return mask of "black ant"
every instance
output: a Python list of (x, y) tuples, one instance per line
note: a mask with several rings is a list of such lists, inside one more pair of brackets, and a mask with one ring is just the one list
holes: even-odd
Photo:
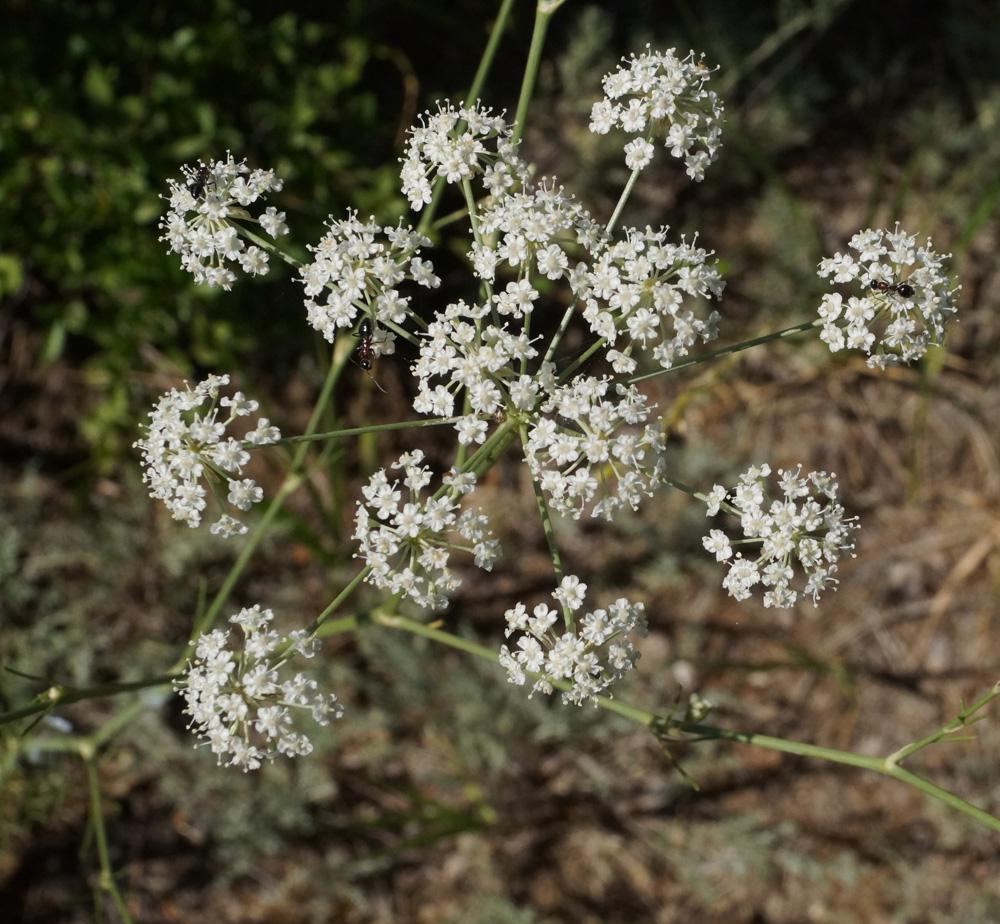
[(372, 372), (374, 362), (377, 357), (373, 344), (374, 338), (374, 327), (372, 321), (366, 316), (362, 320), (355, 335), (360, 341), (358, 348), (358, 362), (360, 366), (368, 375), (383, 394), (385, 390), (379, 385)]
[(210, 178), (211, 174), (210, 166), (202, 165), (192, 181), (187, 188), (192, 197), (196, 200), (201, 197)]
[(911, 298), (916, 294), (916, 290), (910, 285), (904, 282), (895, 283), (891, 283), (875, 279), (870, 279), (870, 287), (873, 292), (888, 293), (896, 294), (905, 300)]

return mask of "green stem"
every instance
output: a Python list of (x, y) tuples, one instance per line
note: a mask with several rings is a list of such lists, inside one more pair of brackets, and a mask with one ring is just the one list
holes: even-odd
[(495, 58), (499, 44), (514, 4), (514, 0), (503, 0), (492, 28), (488, 42), (465, 100), (466, 105), (470, 106), (479, 100), (487, 76)]
[[(96, 842), (100, 867), (100, 875), (96, 888), (110, 895), (123, 922), (132, 924), (133, 920), (129, 914), (125, 903), (117, 887), (111, 867), (106, 831), (103, 819), (96, 753), (90, 752), (83, 755), (87, 773), (90, 802), (90, 819)], [(99, 899), (95, 897), (95, 906), (100, 907)]]
[(938, 742), (957, 731), (978, 721), (974, 716), (992, 700), (1000, 694), (1000, 682), (991, 690), (971, 706), (963, 709), (956, 718), (924, 738), (905, 746), (887, 758), (888, 763), (895, 766), (907, 757), (927, 746)]
[(643, 168), (634, 168), (626, 185), (621, 194), (614, 211), (606, 226), (606, 232), (609, 236), (612, 230), (616, 224), (624, 207)]
[[(561, 583), (564, 573), (561, 562), (561, 557), (556, 540), (551, 515), (547, 505), (541, 485), (532, 472), (531, 481), (546, 541), (552, 561), (557, 586)], [(564, 620), (566, 631), (575, 631), (571, 610), (563, 606)], [(520, 438), (524, 447), (528, 446), (528, 435), (523, 423), (520, 429)]]
[(558, 374), (560, 383), (568, 381), (579, 368), (588, 362), (591, 357), (606, 346), (608, 342), (607, 339), (602, 337), (592, 344), (578, 356)]
[(409, 618), (386, 612), (384, 608), (380, 608), (370, 613), (370, 620), (377, 624), (406, 631), (435, 641), (488, 661), (497, 662), (499, 655), (497, 651), (460, 637)]
[[(469, 89), (465, 104), (469, 108), (479, 100), (483, 86), (494, 61), (499, 44), (513, 7), (515, 0), (503, 0), (472, 84)], [(417, 231), (422, 234), (426, 234), (435, 226), (435, 216), (445, 185), (445, 179), (439, 176), (435, 179), (432, 190), (432, 201), (426, 205), (422, 212)]]
[[(707, 495), (681, 482), (666, 475), (661, 475), (660, 480), (664, 483), (700, 501), (705, 502), (707, 499)], [(729, 502), (724, 501), (719, 505), (719, 509), (738, 517), (741, 515), (741, 511)], [(735, 546), (746, 544), (758, 544), (762, 540), (756, 539), (746, 539), (742, 540), (734, 540), (730, 543)]]
[[(885, 758), (864, 756), (851, 752), (752, 733), (676, 720), (633, 707), (606, 696), (596, 696), (598, 706), (645, 727), (658, 738), (678, 738), (691, 735), (703, 740), (716, 739), (725, 740), (790, 754), (843, 764), (880, 773), (911, 786), (976, 820), (993, 830), (1000, 832), (1000, 819), (913, 773), (899, 768), (894, 755)], [(497, 651), (407, 618), (377, 611), (371, 615), (374, 622), (420, 635), (488, 661), (497, 662), (499, 656)], [(999, 685), (969, 711), (967, 716), (1000, 693)], [(552, 686), (563, 691), (572, 688), (568, 681), (552, 681)]]
[(466, 461), (463, 467), (463, 471), (471, 471), (476, 475), (477, 481), (496, 463), (509, 446), (517, 431), (519, 423), (516, 419), (507, 418)]
[(515, 115), (512, 139), (515, 143), (520, 141), (537, 74), (549, 21), (564, 0), (540, 0), (537, 4), (534, 28)]
[(457, 417), (450, 418), (438, 418), (382, 424), (302, 435), (280, 439), (280, 444), (297, 444), (324, 441), (371, 433), (387, 431), (455, 424), (461, 418)]
[(994, 830), (1000, 832), (1000, 819), (980, 809), (957, 796), (894, 764), (892, 756), (885, 758), (864, 756), (850, 752), (751, 733), (734, 731), (717, 727), (677, 722), (658, 718), (648, 725), (653, 732), (663, 736), (673, 736), (681, 733), (692, 734), (704, 739), (722, 739), (777, 751), (844, 764), (881, 773), (905, 783), (973, 818)]
[[(190, 643), (172, 668), (171, 674), (181, 670), (193, 652), (198, 638), (210, 628), (233, 588), (258, 547), (268, 533), (271, 524), (281, 509), (287, 497), (298, 487), (302, 480), (301, 469), (309, 448), (307, 440), (298, 445), (284, 479), (268, 508), (252, 530), (246, 543), (209, 606), (201, 616), (195, 620)], [(314, 433), (324, 415), (336, 382), (342, 369), (342, 364), (331, 360), (326, 377), (304, 435), (308, 437)]]
[(629, 384), (637, 383), (647, 379), (673, 372), (684, 367), (701, 363), (722, 356), (742, 351), (746, 349), (822, 326), (826, 322), (821, 317), (759, 337), (703, 354), (675, 363), (668, 369), (662, 369), (629, 379)]
[[(26, 706), (0, 714), (0, 726), (54, 709), (55, 707), (106, 696), (112, 696), (172, 684), (177, 671), (169, 674), (137, 681), (100, 685), (82, 688), (54, 685)], [(76, 750), (76, 739), (58, 737), (34, 740), (33, 746), (54, 750)], [(139, 705), (133, 706), (110, 721), (116, 731), (133, 719), (143, 707), (140, 699)], [(50, 742), (72, 742), (64, 746), (49, 747)], [(103, 734), (95, 739), (105, 741)]]
[[(575, 313), (576, 302), (567, 308), (554, 335), (551, 340), (546, 352), (543, 358), (543, 362), (550, 362), (559, 344)], [(564, 379), (565, 375), (559, 378)]]
[(324, 624), (329, 617), (354, 591), (364, 580), (371, 571), (371, 566), (367, 566), (356, 576), (312, 623), (307, 630), (310, 636), (318, 632), (319, 628)]
[(286, 263), (296, 268), (300, 268), (304, 265), (303, 262), (277, 247), (274, 243), (258, 235), (254, 232), (241, 225), (238, 224), (234, 225), (241, 235), (271, 254), (277, 256)]

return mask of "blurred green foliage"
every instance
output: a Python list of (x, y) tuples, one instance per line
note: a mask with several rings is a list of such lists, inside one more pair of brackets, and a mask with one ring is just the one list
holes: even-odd
[[(85, 368), (88, 380), (104, 390), (105, 403), (82, 424), (92, 446), (99, 446), (120, 426), (133, 428), (135, 408), (126, 400), (130, 382), (139, 368), (189, 374), (193, 367), (222, 367), (256, 343), (303, 343), (297, 311), (274, 312), (274, 286), (241, 287), (238, 314), (215, 292), (197, 291), (158, 239), (167, 176), (179, 177), (180, 164), (224, 155), (226, 149), (256, 166), (273, 166), (296, 192), (274, 205), (293, 209), (304, 240), (314, 239), (326, 214), (348, 205), (378, 214), (395, 210), (393, 143), (397, 125), (379, 119), (369, 66), (377, 52), (359, 20), (359, 4), (335, 4), (322, 22), (269, 7), (225, 0), (163, 4), (77, 3), (60, 0), (5, 3), (0, 46), (0, 293), (7, 314), (37, 334), (39, 362), (64, 358)], [(389, 67), (379, 64), (377, 80), (401, 80)], [(289, 278), (288, 269), (275, 260), (272, 279)]]

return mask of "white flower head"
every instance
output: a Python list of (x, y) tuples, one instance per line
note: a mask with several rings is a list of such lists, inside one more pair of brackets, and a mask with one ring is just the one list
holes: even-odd
[[(643, 604), (621, 597), (609, 606), (585, 613), (576, 625), (570, 619), (561, 635), (553, 630), (558, 618), (557, 610), (540, 603), (529, 618), (524, 604), (520, 603), (506, 612), (508, 638), (516, 635), (514, 651), (505, 644), (500, 649), (500, 663), (508, 672), (508, 681), (516, 685), (524, 685), (528, 673), (537, 676), (530, 695), (536, 692), (550, 693), (557, 682), (568, 686), (562, 695), (563, 702), (579, 705), (602, 694), (620, 677), (632, 668), (639, 655), (631, 638), (632, 634), (644, 637), (647, 631)], [(582, 607), (587, 586), (570, 574), (563, 579), (552, 597), (564, 607), (567, 614)]]
[(818, 275), (823, 278), (832, 277), (833, 283), (853, 283), (860, 288), (861, 295), (851, 295), (845, 304), (840, 293), (826, 294), (818, 311), (825, 322), (820, 336), (833, 353), (844, 349), (858, 349), (867, 354), (869, 367), (884, 369), (887, 365), (909, 364), (921, 358), (929, 347), (943, 343), (946, 324), (956, 312), (954, 301), (961, 286), (954, 286), (942, 269), (943, 260), (951, 254), (940, 255), (932, 250), (929, 237), (924, 246), (917, 246), (915, 237), (900, 231), (897, 223), (895, 230), (870, 229), (856, 233), (848, 244), (858, 257), (838, 253), (819, 262)]
[(634, 386), (616, 385), (614, 391), (616, 397), (609, 397), (610, 380), (580, 376), (555, 390), (539, 408), (529, 429), (525, 453), (532, 475), (549, 498), (551, 509), (578, 520), (585, 510), (609, 520), (624, 506), (636, 510), (643, 496), (650, 496), (659, 484), (663, 471), (664, 436), (658, 424), (647, 422), (653, 407), (646, 404), (646, 397)]
[(717, 337), (719, 312), (707, 308), (708, 300), (720, 296), (725, 286), (711, 253), (682, 238), (679, 243), (669, 241), (669, 227), (647, 228), (626, 228), (622, 240), (598, 248), (592, 266), (581, 266), (573, 276), (574, 292), (584, 305), (583, 316), (595, 334), (615, 344), (619, 336), (625, 335), (629, 341), (623, 355), (629, 356), (636, 351), (647, 351), (665, 369), (687, 355), (697, 342), (707, 343)]
[(439, 104), (437, 113), (425, 112), (419, 125), (412, 127), (402, 162), (401, 178), (403, 191), (414, 210), (418, 211), (431, 201), (432, 182), (440, 177), (450, 184), (478, 178), (490, 194), (500, 197), (514, 181), (523, 182), (527, 177), (527, 167), (518, 157), (512, 128), (501, 115), (493, 115), (492, 110), (477, 103), (471, 106), (460, 104), (457, 108), (448, 101)]
[[(238, 477), (251, 455), (247, 449), (277, 442), (281, 433), (264, 418), (259, 419), (257, 428), (249, 433), (245, 444), (231, 436), (226, 437), (226, 428), (238, 417), (252, 413), (258, 405), (238, 392), (230, 398), (219, 398), (219, 389), (229, 383), (229, 376), (211, 377), (183, 391), (173, 389), (162, 397), (150, 414), (145, 437), (133, 445), (142, 452), (143, 480), (149, 485), (150, 495), (163, 501), (175, 519), (185, 522), (192, 528), (199, 525), (207, 503), (203, 480), (226, 484), (229, 504), (244, 512), (263, 499), (263, 490), (251, 479)], [(212, 532), (225, 538), (246, 533), (246, 526), (226, 512), (211, 528)], [(218, 420), (219, 407), (230, 407), (228, 419)]]
[[(420, 250), (432, 242), (408, 226), (379, 226), (372, 217), (368, 222), (359, 221), (356, 212), (349, 210), (345, 219), (328, 219), (328, 231), (317, 245), (307, 248), (315, 254), (313, 262), (302, 266), (299, 271), (305, 290), (308, 323), (332, 343), (338, 329), (353, 326), (360, 313), (376, 323), (402, 324), (409, 316), (409, 298), (400, 294), (399, 287), (406, 279), (426, 288), (435, 288), (441, 284), (430, 262), (419, 257)], [(387, 330), (381, 330), (380, 352), (388, 352)], [(325, 293), (322, 302), (316, 299)]]
[(228, 152), (225, 159), (183, 167), (184, 181), (168, 180), (170, 209), (158, 225), (164, 233), (159, 239), (169, 244), (168, 251), (180, 254), (182, 267), (193, 274), (197, 283), (229, 289), (236, 277), (234, 270), (240, 269), (250, 275), (265, 275), (268, 271), (268, 252), (256, 246), (246, 247), (239, 234), (240, 222), (258, 223), (268, 236), (276, 238), (289, 232), (283, 215), (270, 206), (256, 219), (249, 208), (264, 199), (266, 193), (280, 191), (284, 183), (270, 170), (250, 169), (245, 161), (237, 163)]
[(318, 724), (327, 725), (331, 719), (339, 719), (344, 711), (336, 696), (317, 692), (317, 684), (302, 673), (283, 678), (277, 666), (278, 649), (288, 646), (308, 657), (315, 653), (316, 642), (299, 631), (285, 638), (271, 628), (273, 612), (256, 605), (230, 617), (230, 622), (242, 630), (244, 649), (239, 655), (228, 646), (232, 632), (216, 629), (200, 637), (195, 643), (194, 657), (177, 687), (186, 704), (184, 712), (192, 717), (188, 726), (212, 748), (220, 765), (239, 766), (245, 771), (259, 768), (265, 760), (274, 760), (280, 753), (287, 756), (306, 755), (314, 748), (307, 736), (293, 729), (294, 710), (307, 710)]
[[(764, 481), (771, 473), (768, 465), (750, 468), (730, 492), (717, 485), (707, 499), (710, 515), (728, 501), (727, 510), (735, 509), (739, 516), (743, 537), (735, 543), (739, 548), (735, 553), (724, 531), (713, 529), (703, 540), (704, 547), (720, 561), (730, 561), (729, 571), (722, 584), (738, 601), (748, 598), (757, 583), (769, 588), (764, 595), (764, 605), (785, 608), (808, 596), (816, 604), (822, 591), (835, 584), (836, 563), (843, 554), (854, 555), (856, 518), (848, 518), (839, 502), (838, 487), (832, 476), (824, 472), (801, 473), (801, 465), (794, 470), (778, 470), (778, 486), (782, 496), (770, 501)], [(797, 569), (806, 576), (805, 589), (798, 590), (790, 586)], [(754, 546), (760, 548), (757, 559), (744, 557), (741, 549)]]
[(390, 481), (385, 469), (378, 470), (362, 490), (365, 501), (358, 501), (354, 537), (360, 544), (356, 557), (362, 557), (371, 568), (366, 581), (393, 593), (402, 592), (424, 608), (437, 609), (445, 605), (449, 596), (460, 584), (450, 565), (451, 553), (458, 549), (472, 553), (477, 566), (489, 571), (501, 552), (499, 542), (492, 538), (485, 515), (471, 509), (462, 510), (460, 499), (472, 493), (475, 483), (474, 473), (453, 470), (444, 477), (445, 489), (427, 497), (425, 490), (431, 482), (434, 473), (423, 462), (423, 454), (419, 450), (400, 457), (390, 468), (404, 471), (402, 479)]
[(641, 136), (625, 145), (626, 162), (630, 169), (642, 169), (652, 159), (653, 149), (647, 137), (659, 132), (672, 156), (684, 160), (687, 174), (697, 181), (704, 179), (705, 168), (716, 159), (721, 143), (722, 104), (715, 92), (705, 89), (712, 72), (692, 51), (683, 59), (676, 56), (674, 48), (662, 53), (653, 51), (647, 44), (647, 52), (634, 56), (616, 71), (605, 76), (603, 85), (606, 97), (593, 105), (590, 126), (592, 132), (604, 135), (617, 125), (627, 133)]

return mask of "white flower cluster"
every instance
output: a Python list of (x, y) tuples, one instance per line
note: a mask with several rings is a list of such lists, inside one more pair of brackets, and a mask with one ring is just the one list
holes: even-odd
[[(604, 495), (593, 512), (609, 518), (626, 503), (634, 509), (640, 497), (658, 485), (662, 439), (654, 425), (639, 433), (618, 432), (623, 425), (642, 425), (650, 414), (636, 388), (619, 388), (620, 401), (607, 400), (610, 382), (579, 375), (561, 384), (551, 361), (529, 366), (539, 353), (528, 336), (540, 294), (531, 277), (566, 278), (583, 308), (582, 317), (607, 348), (625, 334), (628, 344), (606, 352), (616, 374), (628, 375), (637, 369), (633, 352), (645, 349), (667, 369), (699, 339), (707, 341), (717, 336), (718, 312), (699, 318), (684, 299), (719, 296), (724, 286), (706, 251), (684, 241), (675, 245), (666, 240), (668, 229), (627, 230), (623, 241), (609, 247), (587, 212), (559, 187), (544, 184), (500, 195), (481, 213), (470, 258), (477, 275), (492, 286), (499, 265), (514, 269), (519, 276), (480, 304), (452, 303), (431, 322), (421, 339), (419, 356), (411, 368), (420, 383), (414, 409), (421, 414), (452, 416), (464, 393), (469, 412), (455, 424), (463, 445), (485, 442), (489, 417), (501, 412), (523, 421), (530, 435), (525, 450), (534, 473), (553, 500), (554, 509), (578, 517), (600, 491)], [(583, 261), (571, 269), (569, 247), (597, 253), (593, 269)], [(617, 479), (617, 493), (608, 483)]]
[[(404, 225), (380, 227), (372, 217), (367, 224), (359, 221), (356, 212), (349, 211), (345, 220), (328, 219), (329, 230), (317, 245), (307, 248), (316, 254), (314, 262), (299, 268), (305, 287), (308, 323), (330, 342), (334, 342), (337, 329), (352, 325), (360, 309), (377, 322), (403, 323), (406, 319), (410, 299), (401, 295), (396, 287), (407, 278), (427, 288), (436, 288), (441, 284), (430, 263), (416, 255), (432, 241)], [(378, 352), (391, 353), (394, 334), (382, 328)], [(324, 304), (319, 304), (312, 299), (325, 289), (329, 289)]]
[(493, 282), (497, 266), (503, 264), (524, 276), (536, 270), (539, 275), (553, 281), (570, 275), (569, 265), (570, 255), (567, 248), (597, 250), (603, 239), (604, 231), (591, 217), (585, 208), (559, 186), (543, 179), (536, 188), (526, 184), (519, 190), (496, 196), (479, 217), (479, 232), (483, 240), (473, 245), (469, 255), (477, 276), (487, 282)]
[[(625, 229), (623, 239), (609, 246), (603, 240), (603, 231), (586, 211), (559, 187), (544, 183), (535, 190), (529, 187), (497, 199), (481, 216), (479, 228), (484, 239), (474, 245), (469, 255), (478, 276), (492, 283), (498, 265), (507, 265), (521, 275), (513, 304), (509, 293), (515, 284), (508, 284), (508, 292), (493, 296), (499, 313), (519, 318), (530, 313), (537, 291), (527, 300), (520, 295), (531, 287), (525, 277), (534, 271), (550, 280), (568, 277), (575, 295), (584, 305), (583, 317), (593, 331), (613, 346), (623, 332), (631, 339), (625, 350), (611, 355), (622, 373), (634, 372), (635, 362), (629, 359), (633, 349), (651, 350), (654, 359), (667, 369), (699, 339), (706, 343), (717, 336), (719, 314), (715, 311), (700, 319), (690, 307), (690, 299), (705, 299), (720, 296), (724, 288), (717, 266), (707, 260), (713, 254), (682, 239), (678, 245), (667, 241), (669, 228)], [(582, 261), (571, 268), (567, 246), (592, 253), (592, 265)]]
[(868, 355), (867, 366), (882, 369), (889, 365), (908, 364), (920, 359), (930, 346), (943, 343), (947, 321), (956, 313), (954, 297), (960, 287), (953, 287), (942, 269), (944, 259), (951, 254), (939, 255), (932, 250), (930, 238), (924, 246), (916, 246), (916, 237), (900, 231), (897, 223), (894, 231), (869, 229), (855, 234), (848, 245), (858, 256), (838, 253), (821, 261), (818, 272), (819, 277), (832, 277), (832, 283), (862, 282), (863, 295), (849, 297), (846, 302), (840, 292), (823, 295), (819, 316), (825, 320), (821, 336), (833, 353), (845, 348), (862, 350)]
[(627, 66), (605, 76), (603, 82), (606, 98), (593, 104), (590, 126), (592, 132), (605, 135), (618, 124), (625, 132), (639, 136), (625, 146), (627, 167), (632, 170), (641, 169), (651, 161), (655, 149), (650, 140), (664, 123), (670, 123), (664, 143), (674, 157), (684, 159), (687, 174), (698, 182), (704, 178), (705, 168), (715, 160), (720, 146), (723, 107), (716, 93), (704, 88), (712, 73), (701, 60), (695, 61), (694, 51), (681, 60), (671, 48), (666, 53), (653, 52), (647, 44), (647, 53), (632, 57)]
[(250, 275), (265, 275), (268, 271), (268, 252), (254, 245), (247, 248), (240, 236), (236, 219), (257, 223), (272, 239), (288, 233), (284, 212), (278, 213), (274, 207), (269, 207), (257, 218), (252, 217), (247, 208), (270, 191), (280, 191), (284, 182), (270, 170), (249, 169), (244, 162), (236, 163), (229, 153), (226, 159), (183, 169), (187, 183), (170, 180), (170, 209), (158, 226), (165, 232), (159, 239), (169, 243), (169, 251), (180, 254), (182, 267), (193, 274), (197, 283), (229, 289), (236, 277), (232, 267), (237, 266)]
[(599, 254), (592, 270), (581, 264), (573, 276), (574, 292), (585, 304), (584, 317), (594, 332), (614, 346), (620, 332), (627, 334), (630, 342), (624, 351), (610, 351), (618, 372), (631, 373), (637, 365), (630, 355), (635, 348), (652, 349), (652, 358), (666, 369), (685, 356), (698, 339), (708, 342), (717, 336), (719, 313), (713, 310), (703, 319), (698, 317), (684, 301), (685, 296), (700, 299), (720, 296), (725, 286), (716, 265), (706, 262), (711, 253), (683, 240), (680, 244), (667, 243), (666, 236), (669, 228), (654, 229), (647, 227), (644, 232), (626, 228), (625, 237)]
[[(838, 501), (838, 484), (825, 472), (812, 472), (803, 478), (800, 465), (796, 470), (779, 470), (779, 486), (784, 498), (766, 502), (764, 480), (771, 472), (767, 464), (747, 470), (731, 492), (716, 484), (707, 499), (707, 516), (714, 516), (722, 506), (740, 516), (744, 539), (738, 542), (761, 546), (760, 556), (749, 560), (737, 552), (734, 559), (729, 539), (721, 530), (712, 530), (703, 540), (704, 547), (720, 561), (733, 559), (723, 585), (734, 598), (741, 600), (748, 598), (754, 585), (761, 583), (770, 589), (764, 595), (764, 606), (787, 608), (806, 597), (811, 597), (815, 605), (823, 589), (835, 584), (836, 563), (843, 554), (852, 554), (855, 547), (855, 518), (845, 518), (845, 511)], [(796, 560), (808, 577), (802, 591), (791, 588)], [(827, 502), (823, 505), (812, 494), (825, 496)]]
[(245, 649), (239, 656), (227, 647), (230, 631), (216, 629), (197, 639), (195, 655), (178, 687), (187, 704), (184, 712), (192, 717), (189, 726), (208, 742), (220, 765), (239, 766), (245, 771), (259, 768), (263, 760), (273, 760), (279, 754), (293, 757), (310, 754), (314, 747), (307, 736), (293, 730), (292, 709), (308, 709), (314, 720), (322, 726), (342, 717), (344, 710), (335, 695), (316, 692), (318, 684), (301, 672), (282, 682), (278, 669), (292, 652), (312, 658), (319, 644), (300, 630), (284, 638), (270, 627), (274, 612), (256, 605), (230, 617), (230, 622), (241, 627), (245, 637)]
[[(554, 385), (553, 367), (546, 363), (535, 376), (517, 373), (527, 361), (537, 355), (524, 331), (511, 332), (507, 324), (484, 324), (483, 320), (489, 313), (489, 306), (470, 306), (462, 301), (447, 306), (429, 326), (412, 370), (419, 380), (419, 390), (413, 406), (419, 413), (449, 416), (453, 413), (457, 393), (465, 388), (471, 409), (456, 425), (460, 441), (465, 445), (484, 442), (488, 425), (482, 415), (490, 415), (507, 406), (533, 408), (540, 388)], [(521, 305), (519, 310), (530, 312), (532, 300), (539, 294), (526, 283), (510, 283), (505, 294), (510, 305)], [(444, 378), (447, 384), (434, 384), (434, 378)]]
[[(213, 376), (183, 391), (173, 389), (163, 396), (151, 412), (146, 438), (137, 441), (133, 446), (141, 450), (145, 470), (142, 478), (150, 487), (150, 496), (163, 500), (175, 519), (183, 521), (193, 528), (199, 526), (206, 503), (206, 489), (201, 483), (202, 476), (228, 487), (228, 503), (245, 512), (262, 499), (263, 492), (252, 479), (229, 477), (228, 472), (240, 472), (251, 456), (246, 446), (263, 446), (279, 441), (281, 432), (265, 418), (259, 418), (255, 429), (246, 434), (244, 441), (225, 437), (227, 427), (237, 418), (255, 413), (260, 405), (239, 392), (219, 400), (219, 389), (229, 383), (229, 376)], [(211, 532), (226, 537), (246, 533), (247, 527), (228, 513), (211, 526)], [(231, 408), (228, 418), (221, 421), (217, 418), (219, 406)]]
[[(358, 501), (354, 538), (361, 544), (355, 557), (362, 557), (371, 569), (366, 581), (377, 587), (404, 594), (424, 608), (437, 609), (446, 605), (447, 597), (460, 583), (449, 568), (451, 550), (464, 549), (472, 552), (477, 566), (489, 571), (501, 553), (500, 542), (491, 536), (486, 515), (469, 510), (460, 513), (459, 497), (474, 491), (476, 479), (472, 472), (461, 473), (454, 469), (444, 476), (445, 487), (433, 497), (422, 497), (421, 493), (431, 481), (432, 472), (423, 462), (423, 453), (417, 450), (403, 455), (390, 468), (403, 470), (402, 487), (408, 492), (405, 499), (398, 480), (389, 481), (384, 469), (378, 471), (362, 490), (368, 505)], [(458, 536), (472, 544), (462, 547)]]
[(614, 389), (620, 400), (608, 400), (609, 380), (582, 376), (559, 388), (540, 406), (540, 415), (531, 430), (524, 450), (534, 478), (550, 497), (552, 509), (577, 519), (600, 491), (604, 496), (593, 507), (592, 516), (601, 516), (610, 521), (624, 505), (637, 509), (642, 495), (650, 496), (659, 484), (664, 465), (662, 454), (665, 442), (659, 426), (649, 423), (638, 433), (633, 430), (648, 419), (651, 408), (646, 405), (646, 397), (634, 386), (617, 385)]
[(514, 632), (520, 632), (514, 653), (505, 644), (500, 649), (500, 664), (507, 670), (509, 682), (518, 685), (525, 683), (527, 673), (539, 675), (531, 692), (552, 693), (554, 681), (569, 681), (572, 686), (562, 694), (562, 702), (580, 705), (604, 693), (612, 683), (633, 667), (639, 656), (629, 636), (633, 632), (642, 637), (647, 633), (644, 605), (621, 598), (605, 609), (597, 609), (583, 616), (577, 632), (572, 615), (583, 605), (587, 586), (571, 575), (563, 578), (553, 597), (565, 609), (567, 628), (561, 635), (553, 628), (559, 618), (559, 612), (543, 602), (529, 613), (523, 603), (505, 612), (508, 627), (505, 634), (509, 639)]
[(472, 108), (461, 104), (456, 108), (449, 101), (442, 105), (439, 101), (437, 113), (426, 112), (421, 118), (421, 125), (412, 127), (401, 169), (402, 189), (414, 210), (418, 211), (431, 202), (432, 178), (442, 177), (449, 183), (459, 183), (480, 175), (487, 190), (494, 195), (500, 195), (517, 180), (525, 181), (528, 169), (517, 156), (517, 145), (512, 141), (513, 131), (502, 115), (494, 116), (491, 109), (481, 107), (478, 101)]

